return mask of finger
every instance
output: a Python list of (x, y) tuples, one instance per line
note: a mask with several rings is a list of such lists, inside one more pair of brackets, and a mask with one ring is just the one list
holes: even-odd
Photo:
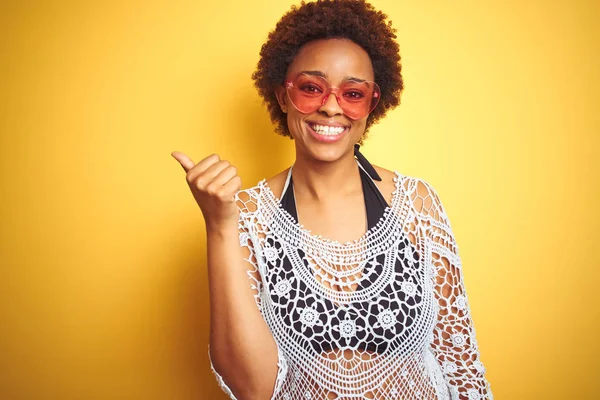
[(219, 187), (224, 185), (235, 176), (237, 175), (237, 169), (234, 165), (229, 165), (229, 166), (222, 170), (213, 180), (211, 184)]
[(207, 157), (203, 159), (191, 169), (188, 171), (187, 178), (188, 182), (191, 183), (193, 182), (207, 170), (215, 164), (220, 162), (220, 157), (216, 154), (212, 154)]
[(236, 175), (225, 184), (223, 185), (223, 189), (222, 189), (224, 193), (231, 193), (231, 195), (234, 199), (235, 194), (241, 189), (242, 185), (241, 177), (238, 176), (240, 175)]
[(227, 160), (221, 160), (209, 166), (208, 168), (195, 178), (193, 180), (197, 187), (208, 187), (220, 173), (231, 165)]
[[(236, 174), (232, 174), (231, 169), (226, 169), (216, 178), (222, 181), (213, 180), (207, 187), (206, 192), (211, 196), (216, 197), (223, 201), (228, 201), (232, 200), (235, 193), (241, 186), (241, 178)], [(223, 180), (228, 177), (232, 177), (226, 181)]]
[(170, 154), (180, 163), (180, 164), (186, 172), (187, 172), (192, 169), (195, 165), (195, 164), (186, 154), (179, 152), (175, 151)]

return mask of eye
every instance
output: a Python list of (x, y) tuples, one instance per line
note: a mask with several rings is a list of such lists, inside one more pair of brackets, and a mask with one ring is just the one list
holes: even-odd
[(355, 90), (349, 90), (351, 91), (347, 91), (344, 93), (344, 97), (348, 98), (350, 100), (360, 100), (364, 98), (366, 96), (361, 91)]
[(318, 94), (322, 93), (322, 91), (320, 87), (312, 83), (309, 83), (301, 85), (299, 89), (303, 92), (307, 94)]

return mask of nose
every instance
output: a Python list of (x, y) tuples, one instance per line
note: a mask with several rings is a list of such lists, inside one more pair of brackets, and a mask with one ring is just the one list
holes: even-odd
[(326, 115), (331, 116), (343, 114), (343, 110), (341, 108), (336, 94), (332, 92), (324, 98), (323, 102), (320, 108), (319, 107), (319, 112), (325, 113)]

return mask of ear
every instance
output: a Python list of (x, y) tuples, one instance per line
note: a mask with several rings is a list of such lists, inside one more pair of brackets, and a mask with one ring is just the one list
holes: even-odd
[(275, 89), (275, 94), (280, 107), (283, 112), (283, 113), (287, 113), (288, 108), (287, 101), (287, 97), (286, 90), (284, 86), (277, 86)]

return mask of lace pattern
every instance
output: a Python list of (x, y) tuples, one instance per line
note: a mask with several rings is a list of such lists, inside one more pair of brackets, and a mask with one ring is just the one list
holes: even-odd
[[(436, 193), (425, 181), (396, 174), (392, 202), (376, 226), (355, 241), (341, 243), (313, 235), (296, 222), (283, 208), (264, 180), (253, 188), (238, 192), (237, 199), (240, 209), (240, 245), (248, 249), (248, 262), (252, 267), (248, 274), (257, 305), (269, 327), (278, 346), (278, 375), (272, 398), (288, 400), (325, 399), (493, 399), (479, 355), (462, 276), (462, 266), (450, 224)], [(231, 398), (235, 398), (216, 371), (218, 383)]]

